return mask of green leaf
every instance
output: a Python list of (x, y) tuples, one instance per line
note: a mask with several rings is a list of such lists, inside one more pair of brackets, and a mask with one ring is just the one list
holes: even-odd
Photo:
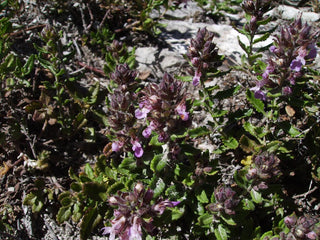
[(89, 163), (87, 163), (84, 168), (84, 171), (87, 176), (91, 179), (93, 179), (91, 180), (95, 179), (94, 173), (92, 168)]
[[(84, 140), (89, 143), (95, 143), (96, 141), (96, 136), (95, 129), (92, 127), (86, 127), (84, 130)], [(85, 124), (86, 124), (87, 120), (86, 119), (82, 122)], [(80, 125), (83, 126), (83, 124)], [(92, 172), (93, 174), (93, 171)]]
[(97, 222), (98, 214), (97, 208), (91, 208), (84, 216), (80, 224), (80, 239), (83, 240), (87, 240), (95, 226), (94, 224)]
[(255, 98), (254, 93), (248, 89), (246, 92), (247, 99), (253, 106), (257, 111), (261, 113), (265, 116), (266, 116), (266, 114), (264, 110), (264, 102), (263, 104), (262, 100)]
[(179, 135), (173, 134), (170, 136), (170, 139), (173, 141), (177, 140), (175, 139), (180, 139), (185, 138), (188, 134), (188, 133), (186, 130), (184, 133)]
[(5, 68), (11, 70), (9, 71), (13, 71), (15, 67), (16, 59), (15, 55), (11, 54), (7, 56), (3, 64), (3, 65)]
[(137, 164), (136, 160), (133, 156), (133, 155), (131, 156), (127, 156), (129, 157), (124, 158), (119, 166), (119, 171), (120, 169), (129, 170), (131, 171), (137, 168)]
[[(260, 238), (260, 240), (263, 240), (267, 237), (273, 237), (273, 231), (271, 230), (269, 231), (264, 233)], [(269, 239), (271, 238), (266, 238)]]
[(251, 62), (255, 62), (257, 59), (262, 57), (262, 54), (258, 53), (254, 53), (256, 54), (253, 54), (248, 57), (250, 63)]
[(249, 32), (246, 31), (245, 28), (241, 29), (236, 27), (234, 27), (235, 30), (244, 35), (248, 38), (249, 41), (251, 37)]
[(224, 217), (223, 215), (219, 216), (229, 225), (234, 226), (238, 225), (236, 223), (232, 218), (233, 217), (227, 216), (229, 217)]
[(33, 53), (28, 59), (27, 61), (22, 68), (22, 73), (24, 76), (30, 74), (31, 71), (33, 70), (34, 66), (35, 55)]
[(243, 199), (242, 202), (242, 208), (245, 210), (253, 211), (255, 208), (255, 206), (253, 202), (248, 199)]
[(249, 56), (250, 52), (249, 46), (247, 46), (241, 41), (239, 35), (238, 37), (238, 42), (241, 48), (242, 48)]
[(189, 130), (188, 133), (191, 139), (192, 138), (196, 138), (198, 137), (207, 135), (211, 133), (211, 132), (207, 127), (203, 126), (193, 129)]
[(258, 193), (260, 192), (253, 190), (255, 189), (251, 189), (250, 194), (253, 201), (258, 204), (262, 203), (263, 199), (261, 193)]
[(256, 150), (255, 149), (259, 147), (259, 146), (255, 141), (251, 139), (247, 136), (246, 135), (242, 135), (239, 141), (240, 147), (241, 149), (247, 153), (252, 153)]
[(270, 34), (268, 31), (267, 33), (266, 33), (259, 37), (255, 39), (254, 38), (253, 44), (255, 44), (259, 42), (267, 40), (269, 38)]
[(205, 213), (198, 218), (198, 222), (199, 222), (201, 226), (208, 226), (213, 223), (214, 217), (213, 219), (213, 215), (208, 213)]
[(193, 77), (191, 76), (179, 76), (176, 78), (184, 82), (191, 82)]
[(100, 86), (99, 82), (96, 82), (96, 84), (94, 86), (90, 87), (89, 92), (91, 93), (90, 100), (88, 103), (91, 104), (95, 104), (97, 100), (100, 88)]
[(156, 135), (152, 137), (149, 143), (150, 146), (161, 146), (165, 143), (163, 143), (158, 140), (158, 135)]
[(108, 186), (107, 193), (110, 194), (117, 194), (115, 193), (119, 190), (122, 190), (124, 188), (124, 184), (120, 182), (116, 182), (113, 184), (109, 187)]
[(292, 125), (291, 124), (289, 121), (284, 121), (286, 122), (282, 122), (278, 125), (280, 126), (278, 127), (282, 129), (292, 137), (295, 137), (300, 136), (301, 138), (305, 137), (303, 135), (305, 134), (301, 134), (299, 130)]
[(66, 197), (70, 197), (71, 195), (72, 194), (68, 191), (64, 192), (63, 192), (58, 196), (58, 200), (60, 201), (64, 198)]
[(229, 139), (224, 139), (223, 141), (224, 145), (230, 149), (236, 149), (239, 145), (238, 141), (234, 138), (232, 137), (227, 138)]
[(228, 234), (229, 230), (225, 228), (222, 224), (220, 224), (217, 226), (219, 227), (214, 229), (214, 233), (217, 239), (218, 240), (228, 240)]
[(72, 180), (79, 181), (79, 177), (75, 174), (72, 168), (70, 167), (68, 172), (69, 176)]
[(82, 214), (78, 212), (74, 213), (73, 213), (71, 217), (72, 217), (72, 221), (76, 223), (79, 222), (82, 216)]
[(58, 212), (56, 218), (58, 223), (60, 224), (66, 221), (70, 218), (72, 213), (71, 211), (71, 207), (69, 206), (63, 206), (65, 207), (61, 207)]
[(205, 190), (202, 190), (199, 195), (198, 193), (196, 196), (199, 202), (204, 203), (209, 203), (209, 200), (206, 194)]
[(107, 127), (108, 126), (109, 126), (108, 118), (107, 117), (105, 113), (101, 113), (96, 110), (93, 109), (91, 110), (93, 114), (94, 112), (95, 117), (99, 119), (99, 120), (103, 125)]
[(211, 113), (212, 118), (217, 118), (221, 117), (225, 115), (230, 111), (228, 110), (214, 109), (214, 112)]
[(66, 206), (66, 207), (71, 205), (72, 201), (73, 200), (69, 197), (66, 197), (62, 199), (61, 200), (60, 202), (62, 206)]
[(79, 181), (83, 183), (90, 182), (92, 182), (92, 179), (88, 177), (83, 173), (80, 173), (79, 177)]
[(96, 182), (88, 182), (83, 184), (83, 193), (87, 195), (90, 198), (97, 201), (105, 201), (107, 198), (107, 193), (106, 195), (107, 188), (105, 184), (101, 184)]
[(241, 86), (239, 85), (236, 86), (222, 91), (217, 92), (214, 96), (213, 98), (215, 98), (221, 100), (229, 98), (233, 96), (240, 90)]
[(262, 127), (257, 127), (253, 126), (250, 122), (245, 122), (243, 126), (245, 130), (251, 134), (253, 136), (257, 138), (260, 142), (261, 144), (262, 142), (261, 138), (262, 138), (269, 133)]
[(158, 197), (165, 189), (166, 185), (163, 180), (164, 179), (154, 177), (152, 181), (152, 185), (154, 186), (152, 186), (154, 193), (154, 198)]
[(31, 206), (32, 210), (33, 213), (40, 212), (44, 204), (43, 201), (44, 201), (43, 197), (42, 197), (40, 192), (35, 192), (37, 193), (29, 193), (25, 198), (23, 202), (24, 205), (28, 205)]
[(105, 174), (107, 178), (116, 180), (117, 178), (117, 171), (108, 167), (105, 167), (105, 169), (104, 174)]
[(258, 21), (257, 20), (257, 25), (260, 26), (261, 25), (265, 25), (269, 23), (272, 19), (272, 17), (268, 17), (268, 18)]
[(26, 205), (32, 205), (34, 202), (36, 198), (36, 195), (35, 194), (31, 192), (32, 193), (27, 194), (23, 201), (23, 204)]
[(245, 189), (247, 188), (247, 184), (246, 184), (247, 182), (246, 173), (243, 172), (245, 171), (235, 171), (234, 174), (234, 179), (238, 186)]
[(82, 216), (82, 209), (80, 207), (80, 203), (76, 202), (78, 203), (76, 203), (73, 205), (73, 209), (72, 220), (75, 222), (81, 221), (80, 220)]
[(173, 208), (172, 210), (171, 208), (171, 218), (173, 221), (181, 218), (184, 214), (184, 209), (182, 210), (177, 208)]
[[(300, 135), (300, 131), (296, 128), (293, 126), (291, 124), (288, 132), (289, 133), (291, 137), (296, 137)], [(301, 137), (303, 137), (302, 135)]]
[(150, 169), (154, 172), (159, 172), (164, 169), (164, 168), (167, 164), (167, 160), (164, 156), (163, 154), (157, 154), (159, 155), (155, 155), (153, 159), (151, 161), (150, 165)]

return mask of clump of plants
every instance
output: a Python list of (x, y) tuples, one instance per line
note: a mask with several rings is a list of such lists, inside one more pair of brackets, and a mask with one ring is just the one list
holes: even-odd
[[(320, 222), (316, 204), (320, 176), (319, 151), (319, 84), (317, 80), (319, 72), (312, 67), (317, 56), (319, 31), (298, 18), (276, 30), (260, 31), (273, 19), (265, 17), (265, 13), (273, 7), (270, 0), (244, 0), (241, 5), (246, 15), (246, 23), (238, 31), (247, 37), (248, 44), (238, 41), (244, 52), (242, 64), (226, 72), (219, 70), (224, 57), (220, 55), (213, 33), (202, 27), (191, 40), (185, 58), (190, 63), (183, 77), (164, 73), (162, 78), (155, 81), (143, 81), (135, 68), (134, 49), (129, 53), (125, 44), (107, 32), (91, 35), (91, 41), (97, 40), (101, 48), (105, 47), (105, 69), (99, 71), (106, 82), (104, 90), (98, 82), (87, 89), (79, 82), (85, 75), (69, 70), (75, 61), (73, 44), (61, 41), (63, 33), (50, 25), (43, 26), (38, 34), (38, 42), (34, 46), (34, 53), (23, 60), (12, 50), (10, 40), (15, 30), (10, 20), (12, 14), (5, 14), (0, 23), (0, 47), (1, 111), (0, 150), (1, 158), (0, 177), (9, 182), (5, 187), (12, 190), (12, 179), (32, 176), (22, 203), (30, 207), (34, 215), (39, 216), (58, 202), (60, 207), (55, 213), (58, 224), (71, 221), (79, 225), (81, 239), (89, 239), (92, 234), (106, 235), (110, 239), (262, 239), (318, 239), (320, 235)], [(111, 13), (125, 12), (125, 16), (133, 16), (134, 23), (125, 31), (151, 30), (156, 34), (155, 24), (149, 16), (152, 8), (169, 8), (169, 1), (105, 1), (100, 5)], [(84, 151), (85, 146), (94, 150), (95, 159), (79, 168), (79, 164), (69, 164), (68, 181), (62, 186), (42, 179), (41, 174), (57, 174), (56, 152)], [(249, 81), (222, 88), (211, 84), (211, 79), (223, 75), (227, 81), (231, 71), (249, 74)], [(0, 219), (0, 230), (11, 236), (15, 209), (1, 200)], [(273, 44), (256, 49), (256, 45), (268, 38), (272, 33), (274, 37)], [(6, 1), (0, 5), (2, 12), (13, 7)], [(240, 107), (228, 106), (231, 101), (244, 102)], [(197, 114), (205, 115), (206, 121), (197, 122)], [(262, 57), (266, 51), (272, 53), (267, 60)], [(189, 1), (175, 1), (176, 6)]]

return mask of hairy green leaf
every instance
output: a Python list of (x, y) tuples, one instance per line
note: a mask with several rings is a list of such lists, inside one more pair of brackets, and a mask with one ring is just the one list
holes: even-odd
[(217, 240), (228, 240), (228, 234), (229, 230), (225, 228), (225, 226), (221, 224), (219, 224), (217, 228), (214, 229), (215, 237), (216, 235)]
[(254, 93), (248, 89), (246, 92), (247, 99), (253, 106), (256, 110), (266, 116), (266, 114), (264, 110), (264, 103), (259, 99), (255, 98)]
[(164, 168), (167, 164), (167, 160), (164, 156), (164, 154), (157, 154), (159, 155), (155, 155), (153, 159), (151, 161), (150, 165), (150, 169), (154, 172), (159, 172), (164, 169)]
[(71, 207), (69, 206), (63, 206), (65, 207), (61, 207), (58, 212), (56, 218), (58, 223), (60, 224), (66, 221), (70, 218), (72, 214)]

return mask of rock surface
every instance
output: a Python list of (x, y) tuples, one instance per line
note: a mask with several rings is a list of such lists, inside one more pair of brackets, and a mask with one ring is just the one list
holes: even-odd
[[(137, 48), (136, 53), (137, 61), (139, 65), (138, 70), (142, 72), (149, 71), (156, 77), (161, 77), (164, 72), (174, 73), (178, 69), (188, 63), (183, 57), (187, 50), (190, 39), (194, 37), (199, 29), (205, 27), (210, 31), (214, 32), (215, 36), (214, 40), (219, 50), (219, 54), (227, 57), (228, 63), (232, 65), (241, 64), (241, 55), (245, 53), (238, 44), (238, 36), (242, 42), (247, 44), (248, 42), (245, 36), (236, 31), (230, 24), (220, 24), (201, 22), (197, 22), (195, 17), (204, 11), (194, 3), (189, 3), (186, 7), (179, 10), (167, 12), (168, 19), (159, 21), (165, 26), (159, 36), (160, 39), (166, 43), (167, 47), (161, 49), (153, 47), (143, 47)], [(281, 21), (285, 20), (288, 21), (296, 18), (302, 13), (302, 20), (316, 24), (320, 18), (320, 14), (312, 12), (308, 12), (308, 8), (302, 9), (284, 5), (280, 5), (266, 14), (278, 21), (270, 22), (269, 27), (273, 27)], [(226, 14), (226, 17), (233, 18), (230, 20), (240, 22), (244, 17), (240, 14)], [(266, 41), (256, 44), (255, 47), (263, 47), (273, 42), (273, 38), (271, 35)], [(317, 61), (317, 68), (320, 67), (319, 61)]]

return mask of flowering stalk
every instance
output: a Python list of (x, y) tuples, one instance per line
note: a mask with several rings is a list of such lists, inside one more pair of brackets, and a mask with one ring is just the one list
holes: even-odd
[(228, 215), (234, 215), (235, 213), (234, 208), (238, 205), (240, 201), (236, 195), (236, 192), (234, 191), (229, 187), (223, 186), (225, 185), (220, 185), (215, 189), (214, 193), (215, 199), (215, 203), (212, 203), (207, 206), (207, 209), (211, 212), (220, 214), (223, 212), (227, 214)]
[(109, 97), (110, 103), (109, 114), (109, 122), (114, 134), (118, 140), (113, 141), (112, 146), (112, 151), (119, 152), (122, 150), (129, 151), (133, 151), (135, 156), (139, 158), (143, 156), (143, 149), (138, 137), (138, 133), (135, 127), (136, 122), (135, 113), (135, 108), (134, 106), (137, 100), (137, 96), (134, 92), (137, 87), (137, 83), (136, 79), (137, 73), (129, 68), (130, 67), (126, 64), (116, 66), (116, 71), (111, 74), (111, 78), (118, 86)]
[(146, 190), (142, 183), (137, 183), (134, 188), (133, 192), (118, 192), (118, 195), (109, 197), (109, 202), (110, 206), (118, 208), (114, 210), (114, 219), (110, 221), (112, 226), (103, 228), (103, 235), (110, 234), (109, 240), (114, 240), (116, 235), (122, 240), (141, 240), (143, 235), (142, 230), (143, 228), (149, 235), (155, 235), (156, 231), (156, 228), (153, 224), (153, 219), (158, 216), (162, 215), (167, 207), (176, 207), (181, 202), (175, 201), (163, 200), (159, 198), (152, 202), (154, 192), (150, 189)]
[(314, 240), (319, 239), (320, 235), (320, 218), (317, 216), (312, 216), (308, 215), (302, 216), (298, 218), (295, 213), (294, 213), (289, 216), (285, 217), (284, 220), (285, 225), (291, 230), (287, 233), (283, 233), (285, 232), (280, 233), (281, 239), (303, 239)]
[(262, 56), (260, 54), (254, 54), (253, 49), (255, 43), (263, 41), (268, 38), (270, 34), (269, 32), (265, 33), (259, 38), (254, 38), (259, 32), (258, 30), (261, 25), (266, 25), (272, 18), (267, 18), (263, 15), (267, 12), (272, 8), (272, 0), (245, 0), (241, 5), (246, 14), (247, 21), (243, 27), (243, 29), (237, 30), (246, 36), (250, 44), (247, 46), (238, 39), (240, 45), (243, 49), (245, 51), (247, 60), (248, 60), (249, 66), (253, 66), (257, 58)]
[(187, 52), (186, 57), (190, 60), (192, 67), (196, 70), (193, 70), (194, 74), (193, 81), (193, 85), (196, 86), (200, 84), (198, 83), (203, 83), (207, 72), (216, 72), (217, 66), (221, 64), (221, 56), (218, 55), (218, 51), (215, 44), (212, 41), (214, 36), (213, 32), (209, 32), (206, 28), (201, 28), (203, 29), (199, 29), (195, 38), (191, 39), (190, 45)]
[(266, 94), (263, 90), (263, 87), (274, 88), (280, 88), (283, 96), (292, 95), (292, 88), (295, 84), (297, 79), (302, 77), (305, 73), (304, 66), (313, 62), (317, 55), (316, 38), (319, 34), (319, 31), (312, 32), (311, 27), (306, 23), (302, 25), (301, 17), (288, 26), (281, 28), (280, 35), (276, 36), (273, 46), (270, 47), (270, 51), (274, 54), (275, 57), (269, 58), (267, 67), (262, 75), (262, 80), (258, 82), (256, 86), (250, 89), (255, 92), (255, 97), (262, 100), (266, 101)]
[(186, 98), (182, 83), (177, 81), (170, 74), (165, 74), (161, 82), (158, 84), (153, 83), (148, 85), (148, 86), (140, 92), (141, 96), (139, 99), (139, 108), (135, 110), (135, 117), (140, 120), (145, 120), (147, 127), (143, 130), (142, 134), (145, 138), (149, 138), (154, 130), (158, 135), (158, 140), (161, 142), (165, 142), (169, 139), (170, 135), (179, 129), (179, 125), (181, 125), (181, 121), (185, 122), (189, 120), (189, 114), (186, 108)]
[(257, 191), (260, 189), (267, 189), (268, 187), (267, 182), (273, 180), (273, 181), (278, 178), (281, 174), (279, 167), (280, 160), (275, 155), (266, 153), (262, 153), (258, 155), (253, 157), (254, 161), (254, 162), (248, 171), (246, 178), (251, 181), (252, 181), (252, 185), (253, 189)]

